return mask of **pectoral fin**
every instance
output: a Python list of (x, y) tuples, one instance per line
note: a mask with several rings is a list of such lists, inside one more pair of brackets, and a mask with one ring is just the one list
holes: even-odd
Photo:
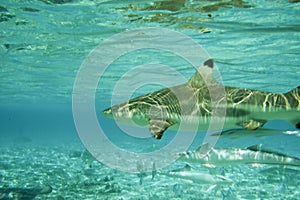
[(162, 136), (165, 130), (174, 124), (176, 123), (168, 120), (162, 119), (150, 119), (149, 122), (149, 129), (152, 135), (157, 139), (161, 139)]
[(254, 130), (263, 126), (267, 121), (265, 120), (256, 120), (252, 119), (248, 121), (243, 121), (239, 123), (236, 124), (240, 126), (241, 126), (247, 129)]

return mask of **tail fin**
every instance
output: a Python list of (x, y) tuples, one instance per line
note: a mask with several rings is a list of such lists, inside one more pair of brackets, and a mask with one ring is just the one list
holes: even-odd
[[(300, 86), (299, 86), (286, 93), (285, 92), (285, 96), (289, 99), (290, 106), (293, 108), (297, 108), (295, 109), (300, 110)], [(290, 122), (297, 128), (300, 129), (300, 113), (298, 117), (297, 115), (297, 118)]]
[(300, 86), (297, 87), (288, 92), (284, 94), (289, 101), (291, 107), (294, 108), (299, 108), (300, 106)]

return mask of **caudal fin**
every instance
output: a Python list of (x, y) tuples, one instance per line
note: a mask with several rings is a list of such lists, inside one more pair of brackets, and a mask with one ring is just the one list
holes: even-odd
[[(287, 99), (288, 99), (290, 107), (294, 109), (299, 111), (300, 109), (300, 86), (299, 86), (284, 94)], [(289, 122), (292, 123), (296, 128), (300, 129), (300, 111), (298, 116), (291, 121)]]

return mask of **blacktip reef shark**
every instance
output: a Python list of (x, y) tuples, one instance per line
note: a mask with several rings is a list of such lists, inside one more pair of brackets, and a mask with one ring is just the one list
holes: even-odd
[[(199, 122), (198, 131), (206, 131), (212, 115), (213, 105), (208, 87), (202, 75), (208, 71), (212, 71), (213, 67), (213, 60), (209, 59), (202, 64), (188, 82), (184, 84), (164, 89), (131, 99), (128, 101), (104, 110), (102, 114), (108, 117), (114, 117), (114, 119), (126, 124), (126, 121), (135, 122), (135, 125), (146, 126), (149, 128), (151, 134), (157, 139), (161, 139), (164, 133), (169, 127), (176, 130), (179, 126), (182, 118), (181, 109), (181, 104), (194, 104), (194, 102), (189, 102), (193, 98), (186, 92), (187, 88), (191, 88), (194, 97), (196, 98), (196, 105), (190, 105), (191, 109), (190, 114), (194, 113), (194, 108), (199, 110)], [(275, 93), (241, 88), (237, 88), (224, 86), (225, 92), (225, 96), (227, 104), (225, 109), (226, 113), (226, 118), (223, 130), (230, 129), (239, 126), (251, 130), (255, 130), (261, 127), (269, 120), (286, 120), (297, 128), (300, 128), (300, 86), (286, 93)], [(162, 113), (161, 116), (151, 115), (151, 110), (157, 106)], [(185, 97), (183, 103), (179, 101), (174, 91)], [(207, 79), (215, 80), (212, 73), (207, 73), (211, 76)], [(192, 119), (189, 123), (194, 123)]]
[[(208, 166), (221, 165), (244, 164), (262, 164), (283, 165), (296, 166), (300, 167), (300, 159), (296, 157), (289, 156), (285, 154), (278, 152), (262, 148), (261, 145), (256, 145), (249, 147), (245, 149), (232, 148), (224, 149), (218, 149), (212, 148), (206, 151), (208, 153), (204, 154), (200, 151), (203, 145), (198, 148), (198, 149), (194, 151), (189, 151), (178, 154), (178, 160), (184, 161), (190, 163), (207, 165)], [(208, 144), (204, 144), (204, 148), (208, 148)]]
[(228, 184), (232, 184), (233, 182), (234, 181), (224, 176), (215, 174), (213, 175), (208, 172), (203, 171), (196, 171), (192, 169), (189, 165), (187, 165), (181, 169), (169, 171), (170, 172), (161, 173), (161, 174), (169, 177), (176, 178), (199, 184), (215, 184), (219, 185)]
[(242, 128), (235, 128), (227, 130), (220, 132), (212, 133), (211, 136), (218, 136), (225, 137), (232, 140), (248, 137), (264, 138), (268, 136), (272, 136), (285, 134), (286, 135), (294, 135), (300, 137), (300, 130), (284, 130), (272, 129), (261, 127), (263, 128), (260, 128), (256, 129), (255, 134), (254, 134), (253, 130), (246, 129)]

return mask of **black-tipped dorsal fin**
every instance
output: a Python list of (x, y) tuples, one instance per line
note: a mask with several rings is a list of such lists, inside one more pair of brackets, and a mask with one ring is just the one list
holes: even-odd
[(198, 69), (190, 79), (188, 82), (192, 87), (197, 88), (198, 88), (204, 85), (207, 85), (207, 83), (212, 81), (213, 80), (214, 80), (212, 73), (213, 65), (213, 60), (211, 59), (207, 60), (198, 68)]
[(209, 67), (209, 68), (213, 68), (213, 61), (214, 60), (210, 59), (206, 61), (205, 61), (203, 65)]

